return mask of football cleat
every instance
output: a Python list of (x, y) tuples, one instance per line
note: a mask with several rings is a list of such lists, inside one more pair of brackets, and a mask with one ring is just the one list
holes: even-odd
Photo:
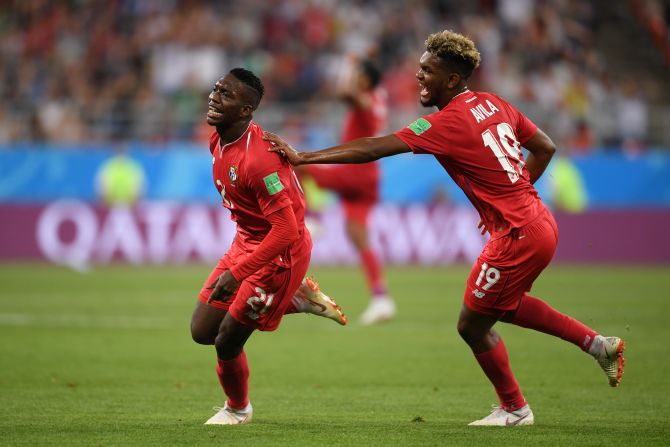
[(251, 422), (253, 411), (251, 403), (250, 403), (243, 409), (238, 410), (230, 408), (226, 402), (225, 406), (223, 408), (219, 407), (213, 407), (218, 412), (203, 424), (206, 425), (231, 425), (246, 424)]
[(393, 301), (390, 297), (384, 296), (382, 297), (377, 297), (373, 298), (368, 306), (361, 316), (360, 319), (360, 324), (364, 326), (372, 325), (379, 322), (391, 320), (396, 315), (396, 307)]
[(526, 406), (513, 411), (507, 411), (499, 406), (494, 406), (490, 415), (482, 419), (474, 421), (468, 424), (470, 426), (511, 426), (534, 425), (534, 415), (528, 404)]
[(301, 312), (308, 313), (331, 319), (343, 326), (348, 323), (348, 319), (338, 304), (332, 299), (321, 291), (318, 284), (312, 277), (304, 279), (293, 298), (292, 299), (294, 304)]
[(595, 359), (605, 373), (611, 387), (616, 387), (620, 384), (624, 370), (625, 360), (623, 356), (623, 352), (625, 348), (625, 342), (618, 337), (605, 337), (598, 335), (593, 342), (598, 344), (593, 355)]

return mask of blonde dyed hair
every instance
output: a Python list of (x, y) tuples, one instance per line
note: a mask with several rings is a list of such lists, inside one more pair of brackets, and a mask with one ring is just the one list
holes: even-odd
[(467, 79), (471, 75), (472, 71), (479, 66), (481, 58), (480, 54), (472, 40), (461, 34), (449, 30), (446, 30), (429, 35), (425, 42), (426, 46), (426, 50), (430, 53), (439, 57), (448, 63), (461, 70), (463, 77)]

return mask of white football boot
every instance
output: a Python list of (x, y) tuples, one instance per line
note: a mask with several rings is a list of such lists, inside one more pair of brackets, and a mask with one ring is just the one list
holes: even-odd
[(231, 425), (246, 424), (251, 422), (253, 411), (251, 403), (250, 403), (243, 409), (238, 410), (230, 408), (226, 402), (223, 408), (219, 407), (213, 407), (218, 412), (203, 424), (206, 425)]
[(396, 307), (394, 302), (389, 296), (385, 296), (381, 297), (374, 297), (370, 302), (366, 309), (360, 317), (360, 324), (364, 326), (372, 325), (379, 322), (391, 320), (396, 315)]
[(300, 312), (313, 314), (319, 316), (331, 319), (341, 325), (347, 325), (348, 319), (338, 304), (332, 299), (321, 291), (317, 282), (312, 278), (305, 278), (302, 282), (296, 293), (292, 299), (293, 304)]
[(616, 387), (620, 384), (624, 370), (625, 360), (623, 356), (623, 352), (625, 348), (625, 342), (618, 337), (605, 337), (597, 335), (591, 345), (589, 352), (595, 359), (607, 376), (610, 386)]
[(511, 426), (534, 425), (534, 415), (528, 404), (526, 406), (513, 411), (507, 411), (499, 406), (494, 406), (490, 415), (482, 419), (474, 421), (469, 424), (471, 426)]

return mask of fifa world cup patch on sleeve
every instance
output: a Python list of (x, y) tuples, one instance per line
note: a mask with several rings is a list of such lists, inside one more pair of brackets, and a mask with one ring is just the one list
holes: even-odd
[(418, 136), (426, 131), (431, 127), (431, 123), (427, 120), (424, 118), (419, 118), (408, 126), (409, 129), (413, 131), (414, 134)]
[(269, 194), (273, 195), (283, 190), (284, 188), (278, 176), (277, 172), (275, 172), (263, 178), (266, 188)]

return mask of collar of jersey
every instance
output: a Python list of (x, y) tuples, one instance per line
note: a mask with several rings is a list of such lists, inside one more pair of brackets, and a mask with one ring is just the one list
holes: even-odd
[(473, 93), (468, 89), (466, 88), (465, 90), (458, 94), (453, 97), (452, 100), (453, 100), (459, 97), (468, 93)]
[(227, 147), (237, 143), (238, 142), (250, 131), (251, 126), (254, 122), (251, 120), (246, 130), (235, 140), (229, 143), (224, 144), (226, 145), (221, 145), (221, 140), (219, 140), (219, 149), (220, 157), (222, 153)]

